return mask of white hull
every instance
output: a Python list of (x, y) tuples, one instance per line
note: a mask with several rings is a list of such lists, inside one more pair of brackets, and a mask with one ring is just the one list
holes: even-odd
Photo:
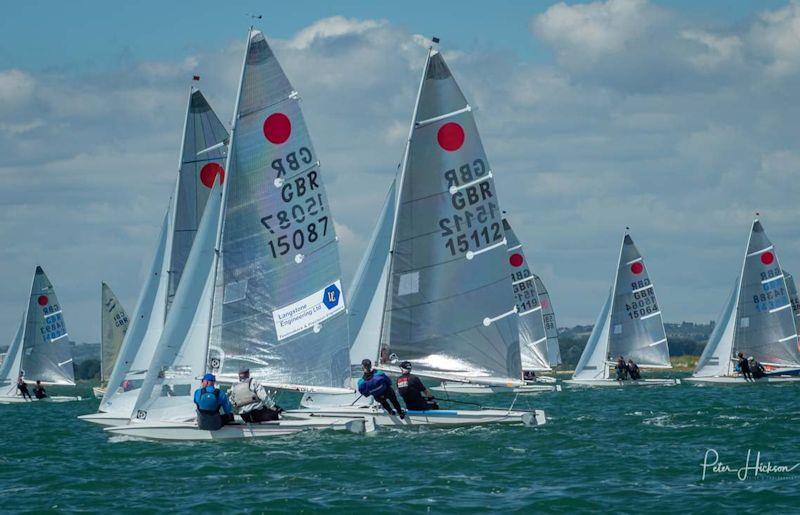
[(106, 392), (106, 388), (100, 387), (94, 387), (92, 388), (93, 396), (97, 399), (102, 399)]
[(111, 427), (124, 425), (128, 423), (131, 417), (112, 413), (100, 412), (89, 414), (76, 417), (81, 420), (102, 426)]
[(0, 404), (11, 404), (33, 402), (70, 402), (83, 400), (78, 396), (55, 396), (49, 397), (39, 400), (34, 397), (32, 401), (19, 396), (0, 396)]
[(493, 409), (477, 410), (448, 410), (408, 411), (404, 419), (396, 415), (388, 415), (383, 409), (373, 406), (341, 406), (337, 407), (322, 407), (313, 409), (303, 408), (282, 413), (284, 417), (306, 420), (322, 417), (338, 417), (371, 418), (376, 426), (409, 428), (415, 426), (464, 426), (488, 424), (520, 424), (528, 426), (544, 425), (546, 421), (545, 413), (541, 410), (526, 412)]
[(181, 441), (195, 441), (232, 440), (283, 436), (310, 429), (322, 430), (327, 429), (340, 430), (361, 433), (374, 430), (374, 426), (363, 419), (339, 418), (321, 418), (313, 421), (303, 420), (284, 420), (252, 424), (242, 423), (227, 425), (216, 431), (199, 430), (194, 422), (135, 423), (127, 425), (103, 428), (108, 432), (115, 435), (123, 435), (152, 440)]
[(509, 393), (528, 394), (546, 392), (554, 392), (561, 391), (561, 386), (553, 384), (531, 383), (521, 386), (513, 387), (486, 385), (467, 383), (453, 383), (445, 382), (440, 386), (432, 387), (431, 390), (439, 392), (475, 395), (486, 395), (502, 393)]
[(800, 376), (769, 376), (751, 381), (746, 380), (741, 376), (728, 376), (706, 377), (696, 377), (692, 376), (685, 379), (685, 380), (694, 384), (724, 384), (728, 385), (739, 384), (777, 383), (796, 382), (800, 382)]
[(595, 380), (581, 379), (573, 379), (565, 380), (564, 382), (573, 386), (600, 387), (642, 387), (665, 386), (673, 386), (681, 383), (681, 379), (664, 378), (666, 379), (648, 379), (632, 380), (618, 381), (614, 379), (599, 379)]

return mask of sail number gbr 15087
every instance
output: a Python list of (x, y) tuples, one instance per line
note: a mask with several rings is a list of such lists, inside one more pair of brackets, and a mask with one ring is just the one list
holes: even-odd
[(281, 186), (281, 199), (285, 207), (260, 219), (261, 224), (267, 229), (272, 237), (268, 243), (273, 259), (285, 255), (293, 249), (297, 251), (302, 249), (308, 244), (312, 244), (327, 235), (329, 224), (324, 194), (319, 192), (318, 175), (317, 170), (311, 170), (301, 176), (292, 179)]

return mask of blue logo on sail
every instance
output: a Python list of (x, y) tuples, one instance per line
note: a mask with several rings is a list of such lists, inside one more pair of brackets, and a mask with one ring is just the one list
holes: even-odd
[(341, 293), (338, 287), (334, 283), (326, 288), (323, 293), (323, 303), (329, 310), (333, 308), (338, 305)]

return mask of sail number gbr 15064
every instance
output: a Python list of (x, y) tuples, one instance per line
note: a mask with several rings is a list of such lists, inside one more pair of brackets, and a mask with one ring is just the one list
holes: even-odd
[(268, 246), (274, 259), (285, 255), (293, 249), (299, 251), (307, 245), (312, 244), (327, 236), (329, 225), (325, 195), (319, 191), (318, 174), (317, 170), (310, 170), (299, 177), (295, 177), (281, 186), (281, 198), (284, 207), (260, 219), (261, 224), (268, 230), (271, 236)]

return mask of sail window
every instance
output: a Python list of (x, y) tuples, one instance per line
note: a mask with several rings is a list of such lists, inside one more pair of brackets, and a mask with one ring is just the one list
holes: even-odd
[(415, 271), (416, 272), (407, 273), (400, 276), (398, 287), (398, 295), (401, 296), (418, 293), (419, 291), (419, 272)]
[(225, 287), (223, 299), (223, 303), (226, 304), (242, 300), (246, 297), (247, 287), (247, 280), (227, 284)]
[(613, 328), (613, 334), (622, 334), (622, 324), (615, 324)]
[(740, 328), (748, 328), (749, 326), (749, 317), (742, 317), (740, 320)]

